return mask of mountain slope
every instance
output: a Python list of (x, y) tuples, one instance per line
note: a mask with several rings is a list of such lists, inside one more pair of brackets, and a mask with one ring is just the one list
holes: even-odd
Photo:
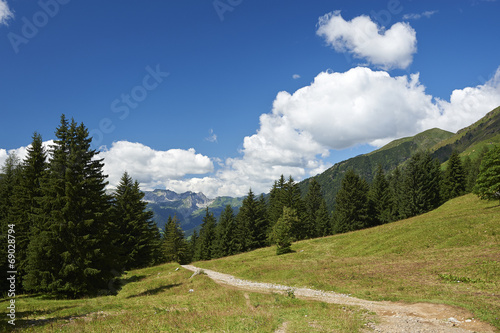
[(432, 147), (433, 155), (442, 162), (447, 160), (453, 150), (473, 156), (475, 153), (480, 151), (482, 147), (492, 144), (496, 144), (500, 143), (500, 106), (490, 112), (478, 121), (471, 125), (459, 131), (454, 135), (446, 139)]
[[(368, 154), (360, 155), (336, 164), (321, 174), (315, 177), (320, 184), (326, 201), (330, 209), (333, 208), (336, 194), (340, 186), (344, 173), (350, 168), (370, 182), (379, 164), (383, 167), (384, 170), (389, 171), (409, 159), (413, 154), (419, 150), (429, 149), (438, 143), (453, 136), (453, 133), (436, 128), (425, 131), (414, 136), (400, 139), (393, 141), (385, 146)], [(306, 194), (310, 182), (312, 178), (303, 181), (299, 184), (302, 194)]]
[[(336, 164), (321, 174), (314, 177), (320, 184), (329, 208), (333, 210), (336, 194), (340, 186), (345, 171), (350, 168), (370, 182), (379, 163), (383, 168), (387, 172), (402, 164), (419, 150), (428, 150), (442, 163), (447, 161), (454, 149), (463, 155), (468, 155), (472, 158), (481, 151), (482, 147), (488, 146), (492, 144), (500, 144), (500, 107), (498, 107), (473, 124), (463, 129), (459, 130), (456, 134), (435, 128), (425, 131), (414, 136), (396, 140), (379, 149), (367, 154), (358, 156)], [(302, 181), (299, 185), (303, 195), (307, 192), (309, 184), (312, 178)]]
[(498, 257), (500, 242), (500, 207), (497, 202), (482, 201), (473, 195), (466, 195), (449, 201), (434, 211), (412, 218), (368, 229), (321, 238), (297, 242), (292, 245), (293, 253), (276, 256), (276, 247), (269, 247), (238, 255), (210, 261), (194, 263), (193, 265), (237, 276), (242, 279), (281, 284), (297, 287), (304, 287), (350, 294), (363, 299), (438, 303), (459, 306), (473, 312), (475, 318), (480, 318), (500, 328), (500, 299), (498, 295), (498, 282), (500, 278), (500, 264)]

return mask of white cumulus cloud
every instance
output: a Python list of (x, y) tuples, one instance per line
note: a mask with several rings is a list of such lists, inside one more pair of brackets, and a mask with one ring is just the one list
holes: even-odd
[[(312, 83), (294, 92), (279, 92), (273, 102), (272, 111), (260, 115), (260, 126), (253, 135), (245, 137), (238, 157), (229, 158), (224, 161), (202, 155), (193, 150), (172, 149), (165, 151), (158, 151), (142, 144), (123, 141), (113, 143), (110, 149), (99, 154), (105, 159), (104, 173), (109, 175), (110, 185), (116, 186), (124, 170), (140, 182), (143, 189), (166, 188), (179, 192), (189, 191), (202, 192), (211, 197), (224, 195), (233, 196), (244, 196), (250, 187), (255, 193), (268, 192), (274, 182), (282, 174), (291, 175), (298, 181), (322, 172), (330, 166), (326, 159), (332, 151), (364, 144), (380, 146), (394, 139), (415, 134), (434, 127), (454, 132), (473, 123), (500, 104), (500, 67), (489, 81), (479, 85), (453, 90), (448, 100), (436, 98), (427, 93), (417, 74), (398, 76), (391, 76), (387, 71), (377, 71), (364, 67), (357, 67), (345, 72), (323, 72), (317, 75)], [(0, 164), (4, 162), (8, 154), (14, 152), (22, 159), (25, 155), (26, 147), (8, 151), (0, 149)], [(219, 166), (215, 171), (214, 162)]]
[(396, 22), (390, 29), (386, 30), (380, 27), (367, 16), (363, 15), (355, 18), (350, 21), (344, 20), (339, 11), (335, 11), (319, 18), (317, 33), (320, 36), (325, 38), (326, 42), (330, 45), (338, 52), (346, 52), (350, 53), (357, 58), (365, 59), (372, 64), (381, 68), (386, 69), (398, 68), (405, 69), (412, 63), (413, 56), (417, 51), (417, 42), (415, 30), (407, 23)]
[(105, 159), (104, 173), (109, 175), (108, 181), (112, 187), (116, 186), (124, 172), (127, 171), (130, 176), (141, 183), (141, 188), (146, 189), (162, 188), (171, 180), (180, 180), (187, 175), (198, 175), (213, 172), (214, 168), (212, 161), (209, 157), (199, 154), (193, 149), (184, 150), (180, 149), (172, 149), (165, 151), (158, 151), (140, 143), (134, 143), (126, 141), (119, 141), (113, 143), (110, 149), (104, 151), (99, 154), (100, 157)]
[(0, 0), (0, 25), (7, 25), (8, 20), (14, 17), (14, 16), (7, 3), (5, 0)]
[(384, 71), (374, 71), (368, 68), (356, 67), (344, 73), (326, 72), (320, 73), (310, 85), (302, 88), (293, 93), (281, 92), (276, 96), (271, 113), (261, 114), (260, 127), (254, 135), (245, 137), (241, 157), (228, 159), (215, 176), (189, 181), (185, 188), (193, 189), (199, 186), (210, 190), (213, 195), (244, 195), (250, 186), (257, 193), (269, 191), (271, 185), (281, 174), (291, 175), (298, 181), (321, 172), (331, 166), (323, 160), (332, 150), (349, 148), (360, 144), (383, 145), (397, 138), (413, 135), (425, 130), (436, 127), (454, 132), (473, 123), (500, 104), (500, 67), (491, 80), (482, 85), (454, 90), (448, 101), (435, 98), (425, 92), (425, 86), (420, 82), (418, 74), (394, 77)]

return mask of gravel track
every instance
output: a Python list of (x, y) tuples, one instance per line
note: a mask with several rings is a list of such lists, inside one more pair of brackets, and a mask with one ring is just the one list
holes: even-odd
[(381, 301), (370, 301), (352, 297), (348, 295), (305, 288), (297, 288), (276, 284), (255, 282), (239, 279), (231, 275), (217, 272), (206, 269), (201, 269), (191, 265), (182, 265), (185, 269), (195, 272), (193, 276), (203, 273), (219, 284), (229, 286), (241, 290), (268, 293), (272, 292), (285, 294), (293, 289), (294, 295), (298, 298), (336, 304), (361, 307), (378, 314), (378, 323), (371, 322), (367, 324), (365, 332), (382, 332), (393, 333), (410, 332), (443, 333), (463, 333), (480, 332), (491, 333), (496, 332), (495, 328), (472, 318), (471, 314), (460, 308), (445, 305), (426, 303), (420, 303), (410, 304)]

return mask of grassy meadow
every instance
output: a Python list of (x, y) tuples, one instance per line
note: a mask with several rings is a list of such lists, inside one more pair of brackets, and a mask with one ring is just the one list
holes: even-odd
[[(106, 296), (74, 300), (56, 300), (41, 296), (21, 296), (16, 299), (17, 314), (15, 331), (24, 332), (263, 332), (273, 332), (286, 322), (287, 332), (324, 332), (327, 328), (342, 332), (358, 332), (367, 320), (366, 311), (354, 308), (311, 301), (306, 301), (278, 294), (263, 294), (240, 291), (219, 286), (204, 275), (198, 275), (190, 279), (192, 273), (175, 264), (165, 264), (159, 266), (128, 272), (122, 281), (123, 285), (116, 296)], [(0, 329), (7, 332), (14, 328), (3, 320)], [(3, 309), (9, 304), (3, 299), (0, 305)]]
[[(483, 202), (471, 194), (450, 201), (434, 211), (417, 217), (361, 231), (294, 243), (292, 247), (293, 253), (277, 256), (275, 246), (217, 260), (193, 263), (197, 266), (235, 275), (243, 279), (346, 293), (363, 299), (439, 303), (462, 307), (472, 312), (476, 318), (491, 323), (500, 329), (500, 207), (497, 202)], [(319, 302), (301, 300), (285, 295), (252, 293), (219, 286), (202, 274), (190, 279), (192, 273), (175, 264), (165, 264), (149, 268), (127, 272), (123, 278), (117, 295), (74, 300), (58, 300), (39, 295), (16, 297), (16, 331), (31, 332), (273, 332), (286, 323), (287, 332), (358, 332), (372, 317), (365, 310)], [(13, 328), (3, 319), (0, 330), (9, 331)], [(5, 310), (9, 300), (2, 299), (0, 304)]]
[(467, 195), (448, 202), (436, 210), (413, 218), (369, 229), (317, 239), (293, 243), (294, 253), (279, 256), (275, 256), (275, 247), (266, 248), (239, 255), (206, 262), (198, 262), (193, 265), (235, 275), (241, 278), (263, 282), (271, 282), (298, 287), (307, 287), (350, 294), (363, 299), (439, 303), (458, 306), (470, 311), (478, 318), (500, 328), (500, 208), (498, 201), (492, 202), (480, 201), (475, 195)]

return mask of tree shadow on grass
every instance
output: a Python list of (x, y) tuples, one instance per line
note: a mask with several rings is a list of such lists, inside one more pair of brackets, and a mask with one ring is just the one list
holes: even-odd
[(38, 327), (61, 320), (68, 320), (72, 318), (76, 318), (85, 316), (86, 315), (78, 316), (74, 316), (58, 317), (46, 319), (23, 319), (29, 316), (43, 317), (51, 314), (58, 311), (73, 308), (77, 306), (75, 305), (73, 306), (65, 306), (54, 308), (49, 309), (51, 310), (45, 310), (23, 311), (22, 312), (16, 311), (15, 326), (8, 323), (7, 320), (11, 320), (8, 316), (6, 320), (2, 320), (0, 324), (0, 331), (6, 332), (15, 328), (28, 328)]
[(182, 283), (177, 283), (179, 284), (172, 284), (163, 286), (153, 289), (147, 290), (138, 294), (134, 295), (128, 296), (127, 299), (132, 298), (138, 297), (155, 295), (169, 289), (182, 285)]
[(133, 275), (133, 276), (126, 278), (118, 278), (116, 281), (116, 286), (117, 286), (116, 290), (118, 291), (122, 289), (125, 286), (130, 283), (133, 283), (141, 281), (147, 277), (146, 275)]

